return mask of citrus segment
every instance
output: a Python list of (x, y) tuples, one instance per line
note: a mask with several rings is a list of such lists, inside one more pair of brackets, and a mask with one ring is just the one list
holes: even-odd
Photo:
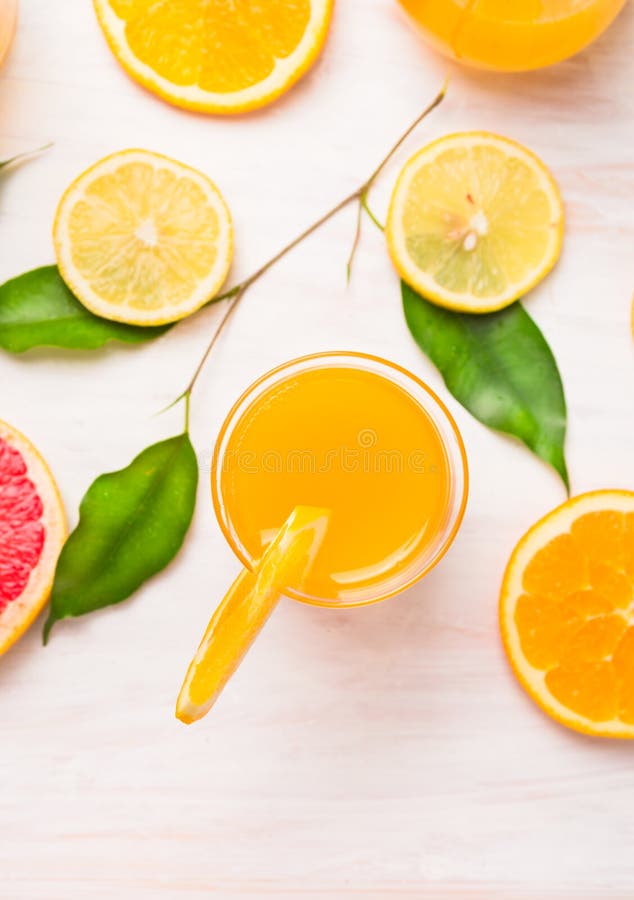
[(634, 576), (634, 512), (625, 516), (624, 545), (625, 569), (627, 575)]
[(627, 627), (627, 622), (622, 616), (611, 614), (596, 616), (580, 622), (559, 648), (557, 658), (564, 661), (597, 663), (613, 655)]
[(545, 674), (545, 685), (557, 701), (566, 708), (592, 723), (593, 729), (600, 733), (601, 723), (611, 721), (617, 714), (616, 683), (614, 670), (610, 662), (602, 662), (588, 663), (581, 662), (556, 666)]
[(324, 538), (329, 515), (327, 510), (313, 507), (297, 507), (266, 549), (254, 573), (245, 569), (237, 578), (210, 621), (197, 652), (190, 665), (177, 701), (176, 716), (187, 725), (201, 718), (209, 712), (227, 682), (236, 669), (276, 605), (284, 587), (300, 588), (303, 579), (311, 566)]
[(588, 513), (581, 516), (572, 524), (571, 533), (585, 548), (585, 554), (588, 560), (604, 563), (608, 566), (622, 568), (624, 560), (625, 548), (625, 516), (621, 513), (610, 511)]
[(611, 565), (590, 560), (589, 566), (589, 580), (592, 588), (609, 602), (615, 606), (626, 610), (630, 607), (632, 599), (632, 580), (622, 572), (615, 570)]
[(224, 0), (179, 0), (170, 3), (151, 0), (94, 0), (97, 15), (112, 50), (129, 74), (150, 90), (176, 105), (206, 112), (221, 113), (242, 112), (265, 105), (290, 88), (313, 64), (325, 42), (334, 0), (269, 0), (265, 3), (241, 0), (229, 4)]
[(81, 302), (94, 313), (105, 318), (138, 325), (156, 325), (177, 320), (193, 312), (213, 298), (226, 278), (231, 260), (233, 240), (230, 214), (222, 196), (211, 180), (201, 173), (178, 162), (145, 150), (128, 150), (107, 157), (85, 172), (68, 188), (59, 204), (54, 226), (54, 241), (58, 265), (63, 278)]
[(570, 610), (547, 599), (530, 595), (522, 595), (518, 600), (515, 616), (515, 620), (519, 631), (522, 650), (530, 664), (543, 670), (555, 665), (559, 659), (561, 646), (567, 636), (578, 626), (580, 619)]
[(66, 536), (65, 515), (59, 494), (50, 472), (40, 455), (25, 437), (6, 423), (0, 422), (0, 655), (6, 651), (28, 627), (47, 601), (52, 584), (57, 559)]
[(634, 726), (634, 627), (629, 627), (617, 647), (613, 657), (613, 662), (616, 674), (619, 706), (619, 717), (625, 722)]
[(500, 309), (516, 300), (543, 278), (556, 262), (561, 248), (563, 225), (563, 209), (558, 189), (548, 170), (534, 154), (511, 140), (484, 131), (449, 135), (425, 147), (412, 157), (400, 173), (391, 200), (386, 229), (389, 251), (397, 271), (408, 284), (428, 299), (448, 308), (478, 313)]
[(26, 476), (26, 466), (23, 456), (0, 436), (0, 612), (23, 592), (32, 570), (39, 561), (44, 543), (44, 528), (41, 520), (43, 505), (35, 486)]
[(570, 534), (565, 533), (554, 538), (535, 554), (526, 567), (523, 578), (523, 586), (532, 594), (538, 593), (551, 597), (563, 599), (575, 591), (583, 589), (588, 581), (588, 565), (581, 548)]
[(512, 555), (504, 577), (500, 603), (500, 618), (503, 641), (511, 664), (524, 687), (546, 712), (573, 729), (600, 736), (634, 738), (634, 542), (631, 538), (631, 525), (634, 520), (634, 493), (625, 491), (597, 491), (572, 499), (543, 518), (521, 540)]

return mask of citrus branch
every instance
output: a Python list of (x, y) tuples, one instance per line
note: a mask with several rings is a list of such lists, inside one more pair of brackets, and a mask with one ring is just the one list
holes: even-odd
[(12, 157), (2, 161), (0, 161), (0, 170), (26, 160), (32, 157), (44, 152), (52, 147), (53, 143), (51, 142), (36, 149), (15, 155)]
[(360, 239), (362, 211), (366, 211), (380, 228), (378, 220), (371, 214), (367, 205), (367, 193), (394, 155), (417, 127), (444, 99), (447, 87), (447, 81), (432, 101), (415, 119), (392, 146), (368, 178), (355, 190), (346, 196), (285, 246), (251, 275), (227, 291), (217, 296), (212, 302), (228, 301), (228, 306), (223, 314), (211, 339), (187, 386), (174, 403), (184, 399), (186, 404), (186, 428), (188, 427), (189, 411), (189, 400), (194, 387), (208, 359), (220, 336), (248, 289), (291, 251), (351, 203), (356, 201), (359, 205), (356, 228), (352, 250), (348, 262), (348, 272), (350, 272), (357, 247)]
[(222, 315), (214, 333), (198, 364), (188, 385), (179, 399), (185, 398), (187, 403), (192, 390), (224, 328), (238, 305), (248, 286), (245, 283), (236, 293), (232, 295), (232, 302), (230, 302)]
[(367, 195), (363, 195), (360, 201), (360, 205), (374, 224), (380, 231), (386, 230), (377, 217), (369, 206), (367, 199)]
[(363, 203), (362, 199), (363, 195), (362, 194), (357, 205), (357, 211), (356, 224), (353, 241), (346, 267), (347, 282), (350, 282), (352, 271), (352, 267), (361, 236), (362, 228)]

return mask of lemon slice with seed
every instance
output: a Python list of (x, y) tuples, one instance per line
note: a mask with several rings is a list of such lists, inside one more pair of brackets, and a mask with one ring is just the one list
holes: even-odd
[(300, 588), (304, 578), (311, 566), (324, 538), (329, 518), (329, 510), (298, 505), (267, 548), (254, 573), (245, 569), (238, 577), (212, 617), (196, 654), (190, 665), (177, 701), (176, 716), (187, 725), (206, 716), (276, 606), (285, 587)]
[(62, 197), (56, 215), (53, 234), (57, 262), (63, 278), (82, 304), (101, 317), (136, 325), (157, 325), (175, 321), (194, 312), (215, 296), (226, 278), (232, 258), (233, 238), (230, 212), (219, 190), (207, 176), (174, 160), (146, 150), (127, 150), (105, 158), (77, 178)]
[(481, 313), (498, 310), (514, 302), (539, 282), (555, 265), (561, 250), (564, 217), (561, 199), (556, 183), (545, 165), (530, 151), (509, 139), (483, 132), (452, 134), (432, 143), (415, 154), (402, 169), (393, 193), (386, 229), (389, 251), (394, 264), (402, 279), (429, 300), (450, 309)]

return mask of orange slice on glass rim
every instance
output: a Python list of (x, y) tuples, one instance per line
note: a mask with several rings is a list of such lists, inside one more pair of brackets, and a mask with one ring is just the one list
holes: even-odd
[(210, 113), (240, 113), (266, 105), (288, 90), (314, 63), (325, 42), (335, 0), (232, 0), (179, 0), (175, 2), (157, 2), (153, 0), (94, 0), (97, 16), (113, 53), (131, 76), (151, 91), (177, 106)]
[(269, 545), (254, 571), (244, 569), (232, 586), (211, 619), (195, 656), (190, 664), (177, 701), (176, 716), (187, 725), (204, 717), (212, 707), (229, 679), (237, 669), (244, 656), (271, 614), (286, 587), (300, 587), (321, 546), (328, 525), (329, 511), (318, 507), (297, 506)]
[(51, 472), (39, 453), (26, 437), (5, 422), (0, 421), (0, 655), (7, 651), (35, 619), (47, 601), (52, 587), (57, 560), (67, 534), (66, 518), (61, 498)]
[(564, 725), (591, 735), (619, 738), (634, 738), (634, 491), (608, 490), (579, 495), (551, 512), (528, 531), (513, 552), (504, 577), (500, 602), (500, 620), (503, 642), (511, 664), (522, 685), (543, 710)]

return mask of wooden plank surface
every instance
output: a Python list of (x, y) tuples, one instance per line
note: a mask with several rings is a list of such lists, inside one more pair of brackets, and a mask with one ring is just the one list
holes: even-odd
[[(397, 360), (447, 396), (438, 375), (417, 350), (405, 328), (396, 281), (378, 232), (367, 224), (351, 287), (345, 288), (345, 265), (355, 222), (350, 209), (285, 261), (248, 296), (207, 368), (193, 403), (193, 434), (203, 473), (195, 525), (177, 562), (124, 606), (60, 627), (45, 651), (37, 627), (0, 663), (0, 897), (7, 900), (198, 900), (203, 898), (380, 897), (518, 900), (634, 897), (634, 747), (578, 737), (543, 718), (510, 676), (498, 640), (495, 609), (502, 571), (514, 543), (534, 520), (565, 498), (556, 476), (510, 440), (491, 434), (448, 398), (465, 437), (472, 467), (472, 497), (462, 531), (444, 563), (407, 595), (376, 607), (337, 613), (284, 602), (210, 719), (189, 731), (173, 719), (173, 703), (187, 658), (237, 566), (213, 518), (207, 475), (214, 437), (231, 402), (254, 377), (287, 358), (323, 349), (359, 349)], [(634, 11), (630, 3), (614, 27), (588, 52), (552, 70), (512, 77), (458, 70), (423, 47), (392, 0), (340, 0), (326, 53), (312, 74), (290, 96), (266, 112), (233, 121), (177, 112), (147, 94), (126, 77), (109, 53), (88, 0), (22, 0), (18, 39), (0, 79), (0, 156), (54, 141), (54, 150), (5, 177), (0, 198), (0, 279), (52, 260), (51, 223), (61, 191), (79, 171), (110, 151), (145, 146), (202, 168), (223, 188), (236, 220), (235, 279), (248, 273), (363, 178), (452, 71), (449, 98), (405, 148), (374, 190), (373, 205), (382, 216), (398, 166), (423, 142), (449, 131), (476, 128), (502, 132), (532, 147), (551, 167), (563, 190), (568, 220), (564, 256), (555, 272), (527, 304), (553, 346), (564, 376), (570, 411), (568, 455), (574, 492), (610, 486), (634, 487), (634, 354), (629, 322), (633, 267), (632, 159)], [(20, 357), (0, 356), (0, 416), (26, 431), (57, 472), (72, 521), (82, 494), (97, 473), (122, 466), (143, 446), (180, 428), (180, 412), (154, 417), (183, 387), (219, 313), (212, 308), (149, 346), (83, 354), (43, 351)]]

